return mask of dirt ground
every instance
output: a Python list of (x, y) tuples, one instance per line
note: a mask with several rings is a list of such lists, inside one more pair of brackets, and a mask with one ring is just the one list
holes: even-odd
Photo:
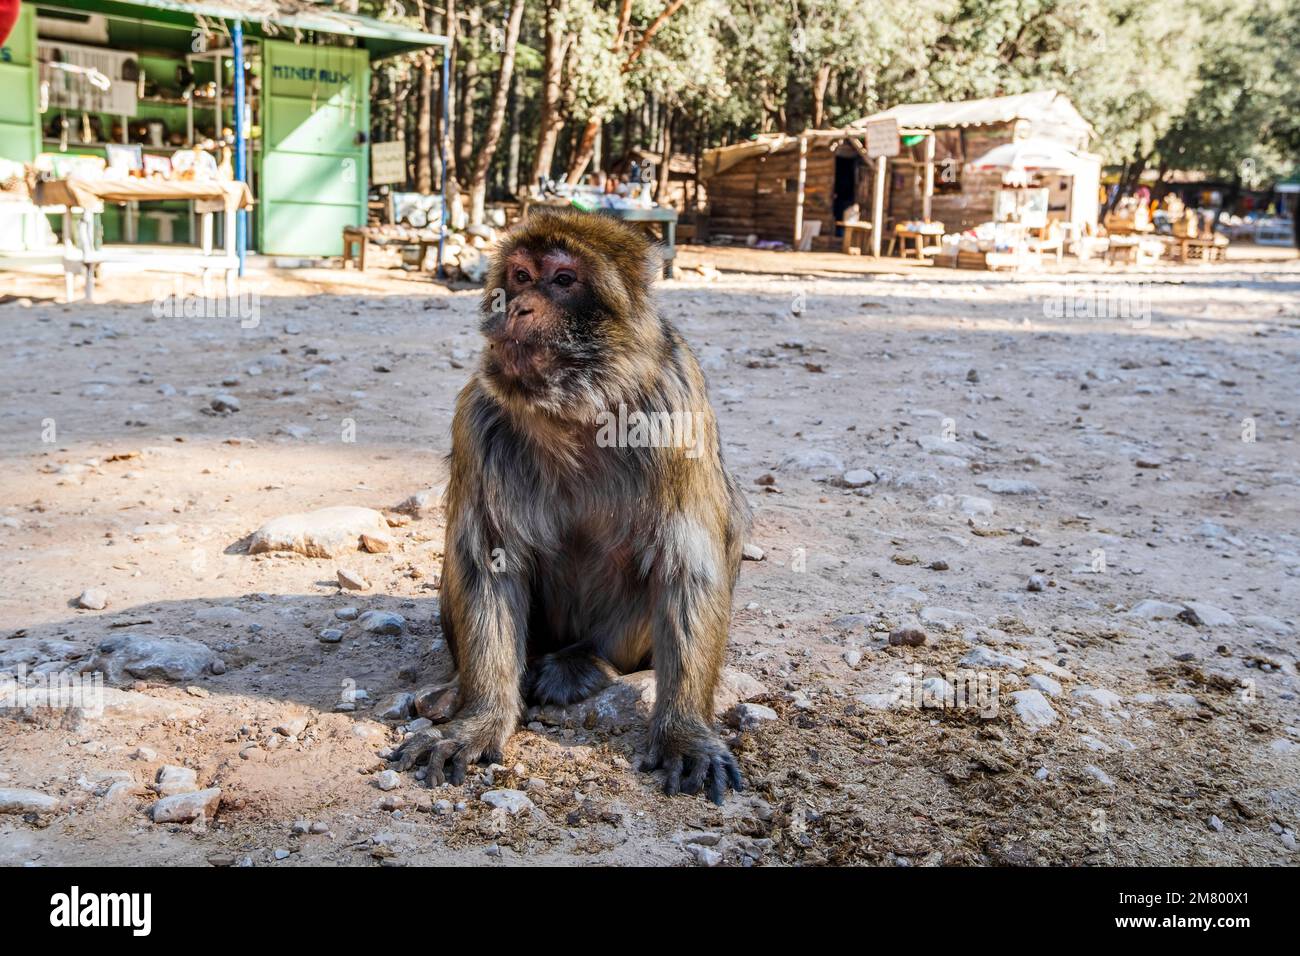
[[(61, 305), (55, 278), (0, 274), (0, 320), (7, 335), (0, 378), (0, 672), (76, 672), (102, 643), (133, 635), (191, 639), (213, 650), (224, 666), (185, 681), (127, 679), (104, 717), (31, 707), (0, 707), (0, 785), (49, 795), (51, 807), (0, 814), (0, 864), (471, 864), (1295, 864), (1300, 811), (1300, 707), (1296, 702), (1300, 591), (1300, 455), (1297, 448), (1300, 263), (1292, 258), (1022, 277), (913, 267), (899, 273), (698, 273), (711, 252), (687, 249), (659, 296), (705, 364), (730, 466), (749, 493), (762, 560), (744, 562), (735, 601), (728, 666), (763, 685), (744, 694), (776, 716), (727, 733), (751, 787), (718, 808), (697, 797), (666, 797), (635, 765), (645, 739), (639, 719), (532, 719), (512, 740), (502, 767), (485, 768), (462, 787), (431, 790), (409, 772), (388, 792), (378, 787), (405, 720), (380, 720), (378, 701), (438, 680), (450, 666), (435, 620), (443, 522), (436, 507), (394, 529), (392, 550), (326, 559), (247, 551), (247, 536), (270, 518), (342, 504), (389, 510), (412, 494), (443, 484), (452, 404), (476, 357), (478, 289), (445, 287), (398, 270), (253, 272), (258, 317), (169, 315), (164, 278), (106, 276), (97, 305)], [(194, 769), (196, 785), (223, 792), (216, 818), (192, 824), (151, 822), (149, 785), (164, 764)], [(343, 607), (401, 613), (400, 634), (371, 634), (333, 615)], [(479, 798), (500, 787), (525, 791), (534, 806), (514, 815)], [(972, 676), (994, 692), (974, 705), (943, 690)], [(911, 626), (927, 635), (921, 646), (890, 645), (889, 634)], [(799, 269), (799, 256), (753, 256), (758, 268)], [(361, 573), (369, 590), (340, 591), (337, 569)], [(76, 606), (86, 588), (106, 592), (104, 610)], [(367, 691), (350, 712), (335, 710), (353, 688)], [(215, 395), (235, 396), (238, 411), (214, 411)]]

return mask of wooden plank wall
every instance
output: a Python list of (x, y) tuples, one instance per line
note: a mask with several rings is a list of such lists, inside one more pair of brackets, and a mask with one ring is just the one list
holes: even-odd
[[(799, 154), (795, 145), (780, 152), (747, 159), (708, 181), (710, 235), (728, 234), (741, 238), (754, 234), (761, 240), (776, 240), (793, 243), (797, 192), (793, 191), (798, 178)], [(823, 236), (833, 232), (832, 194), (834, 178), (834, 155), (827, 145), (814, 142), (810, 144), (807, 158), (804, 221), (821, 220)]]

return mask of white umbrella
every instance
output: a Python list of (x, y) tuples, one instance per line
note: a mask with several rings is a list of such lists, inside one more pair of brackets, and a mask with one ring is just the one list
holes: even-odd
[(1056, 141), (1038, 138), (1030, 138), (996, 147), (967, 165), (975, 171), (998, 170), (1003, 171), (1007, 180), (1027, 182), (1030, 173), (1041, 173), (1073, 175), (1078, 169), (1080, 158), (1074, 151)]

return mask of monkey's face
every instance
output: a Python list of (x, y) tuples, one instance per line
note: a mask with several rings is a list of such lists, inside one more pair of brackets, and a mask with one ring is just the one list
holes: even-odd
[(490, 311), (481, 326), (487, 345), (483, 368), (493, 385), (504, 395), (543, 404), (563, 400), (563, 393), (578, 388), (599, 347), (601, 310), (591, 287), (591, 273), (582, 257), (559, 248), (539, 249), (518, 246), (504, 257), (503, 307)]
[(500, 399), (566, 419), (592, 421), (595, 413), (653, 377), (661, 359), (662, 326), (648, 289), (655, 268), (646, 238), (609, 217), (572, 212), (543, 212), (530, 217), (509, 235), (493, 260), (485, 290), (481, 330), (487, 341), (480, 372), (484, 384)]

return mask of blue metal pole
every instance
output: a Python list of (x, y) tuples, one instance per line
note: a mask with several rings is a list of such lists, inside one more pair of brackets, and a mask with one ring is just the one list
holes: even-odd
[[(234, 166), (235, 178), (241, 182), (247, 182), (247, 174), (245, 158), (245, 132), (244, 128), (245, 98), (243, 36), (242, 22), (235, 21), (231, 31), (234, 57), (234, 110), (235, 114), (234, 127)], [(239, 264), (239, 275), (244, 277), (247, 242), (247, 230), (246, 211), (241, 209), (236, 214), (236, 239)]]
[(447, 165), (446, 148), (450, 101), (450, 44), (444, 47), (442, 70), (442, 105), (439, 135), (440, 140), (439, 149), (441, 171), (440, 180), (440, 205), (441, 209), (439, 238), (437, 252), (437, 274), (439, 278), (446, 278), (443, 262), (447, 220)]

